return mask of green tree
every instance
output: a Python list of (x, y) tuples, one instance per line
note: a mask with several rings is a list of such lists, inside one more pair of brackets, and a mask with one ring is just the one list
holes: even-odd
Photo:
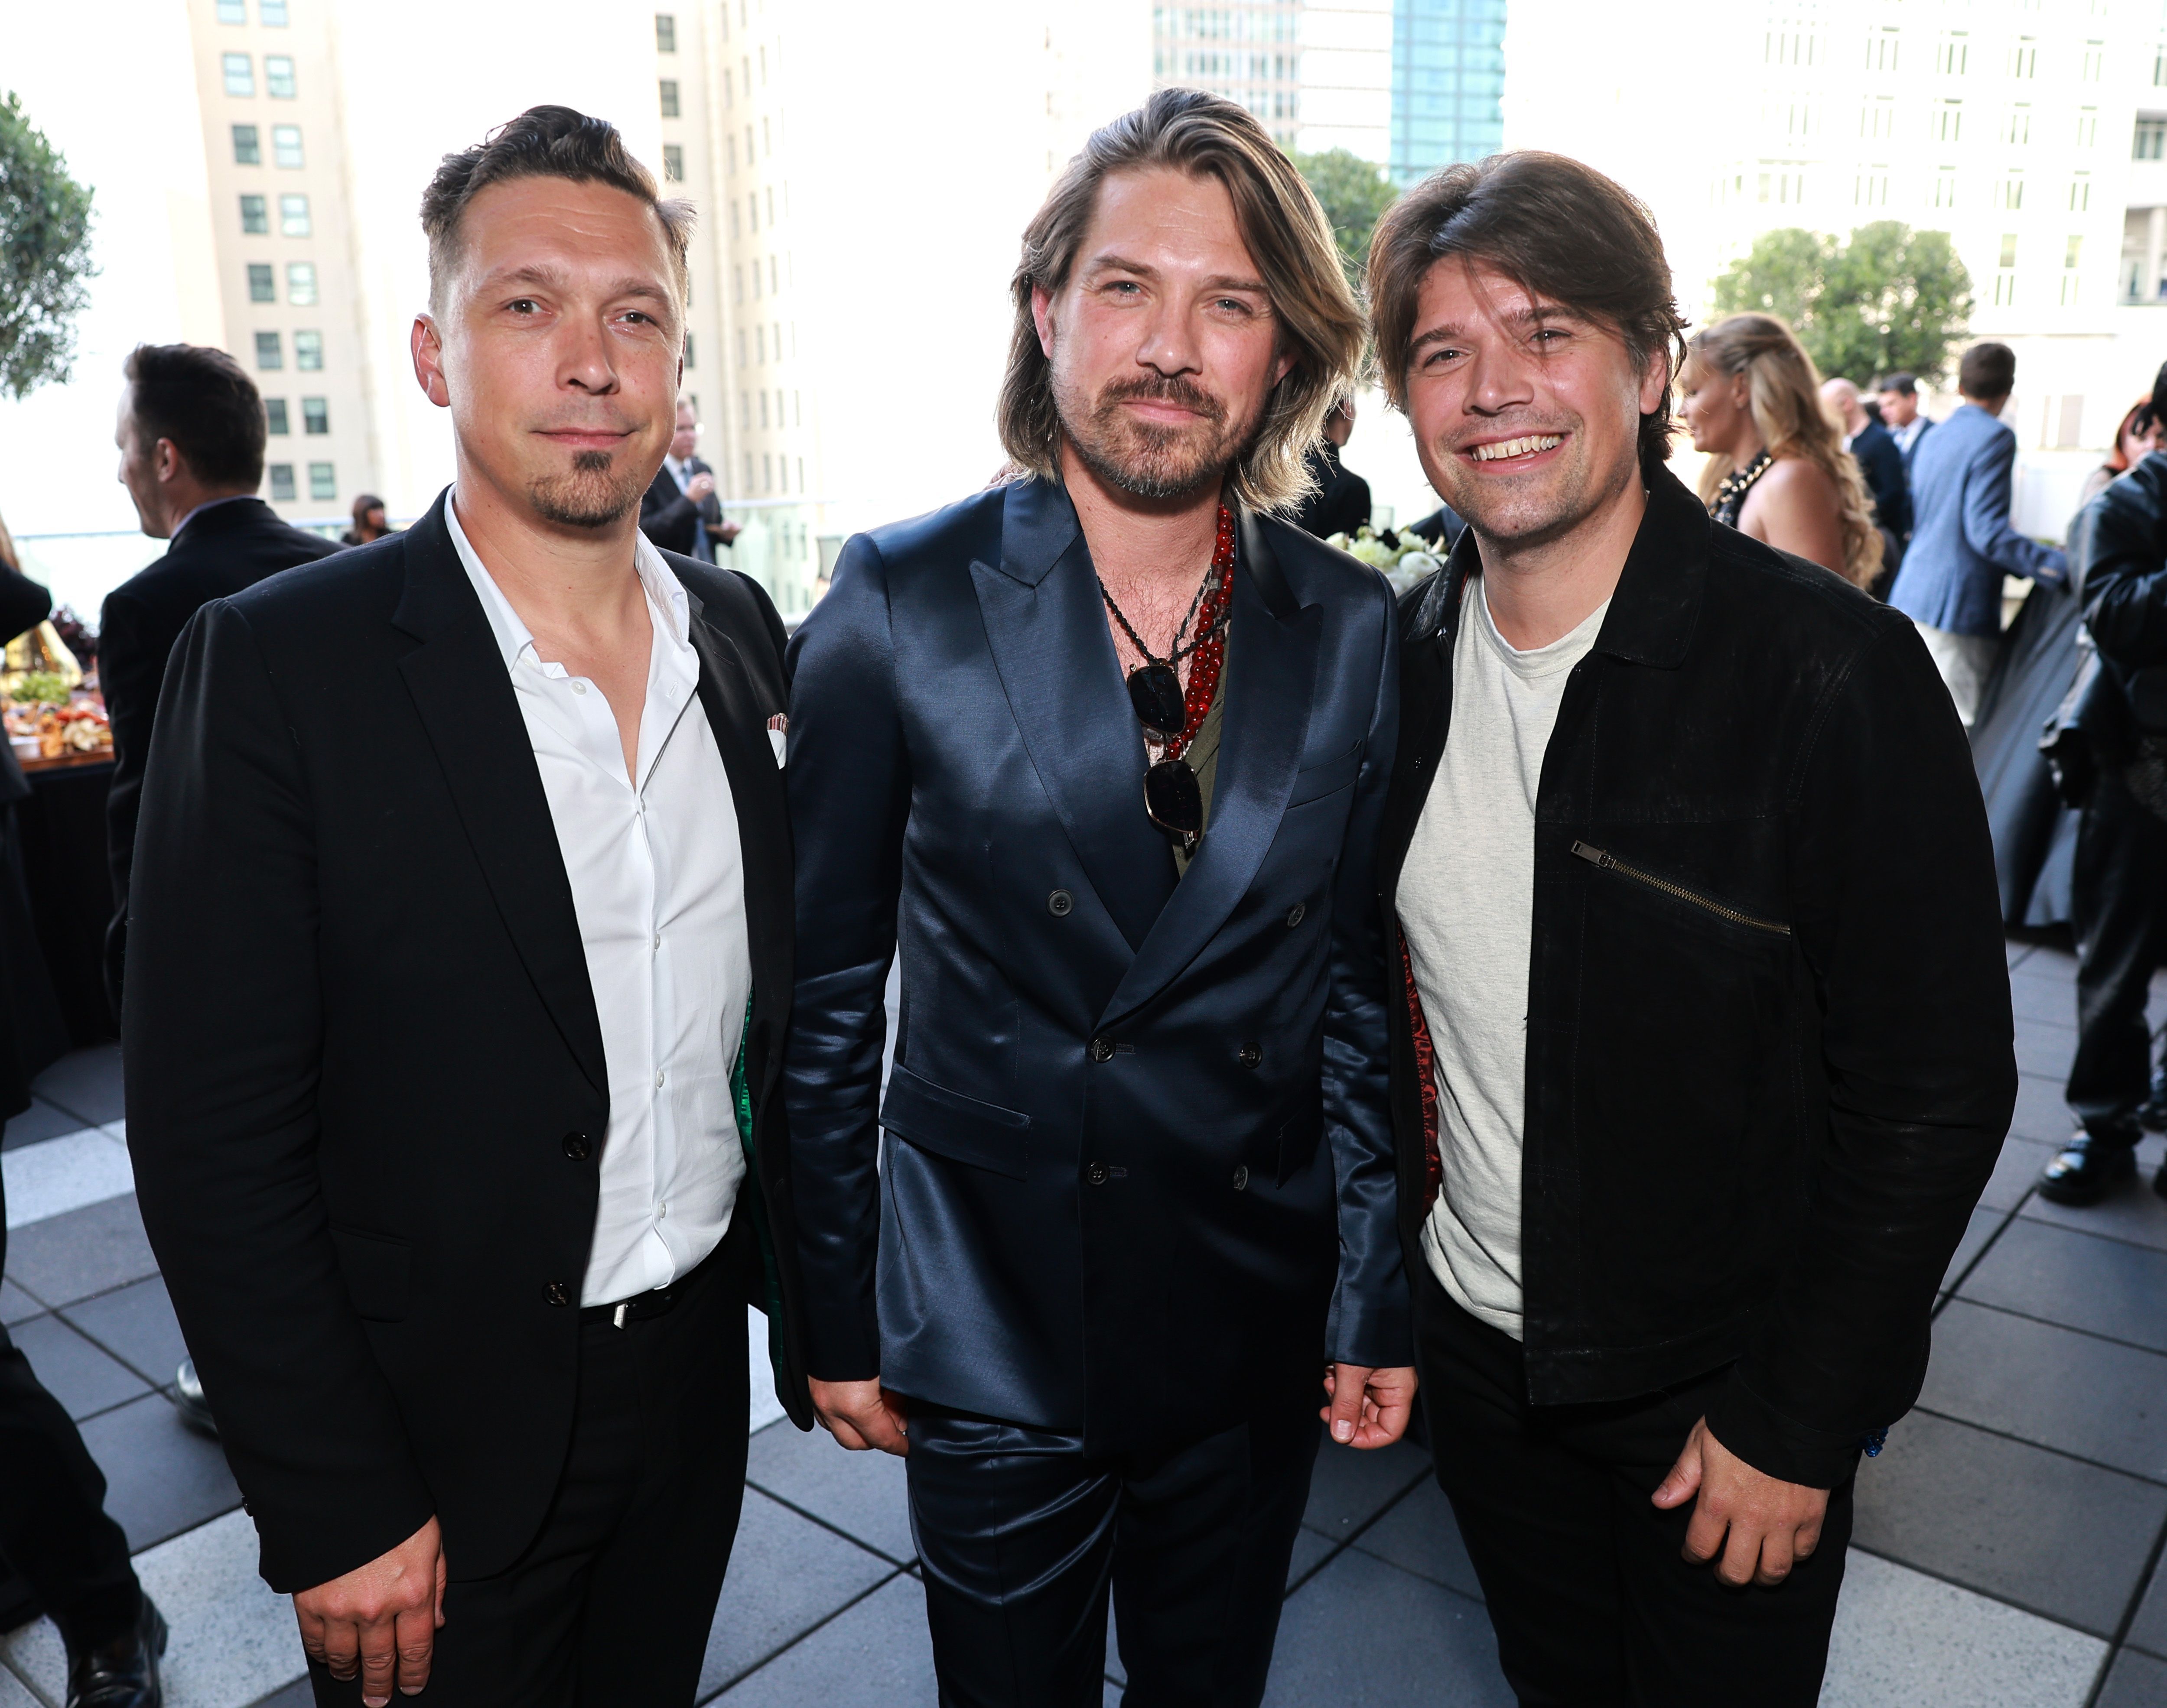
[(1777, 315), (1790, 324), (1823, 374), (1846, 376), (1863, 385), (1879, 374), (1906, 370), (1932, 379), (1947, 373), (1952, 348), (1965, 336), (1971, 304), (1970, 280), (1946, 232), (1915, 230), (1898, 221), (1879, 221), (1856, 229), (1846, 241), (1793, 227), (1764, 233), (1748, 252), (1714, 282), (1714, 305), (1718, 315), (1751, 311)]
[(1375, 224), (1397, 195), (1382, 168), (1341, 147), (1315, 154), (1293, 153), (1290, 156), (1316, 195), (1333, 227), (1349, 282), (1359, 283)]
[(24, 116), (19, 99), (12, 92), (0, 100), (0, 390), (19, 400), (41, 383), (66, 381), (75, 350), (74, 319), (87, 304), (87, 279), (96, 272), (90, 258), (91, 192), (70, 176), (61, 156)]

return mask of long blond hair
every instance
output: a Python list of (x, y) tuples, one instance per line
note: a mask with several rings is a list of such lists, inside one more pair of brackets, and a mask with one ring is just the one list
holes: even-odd
[[(1813, 464), (1831, 479), (1838, 492), (1845, 578), (1860, 587), (1869, 585), (1879, 569), (1884, 549), (1859, 468), (1818, 396), (1822, 377), (1787, 323), (1773, 316), (1750, 313), (1733, 315), (1699, 331), (1688, 341), (1688, 360), (1722, 377), (1747, 377), (1749, 408), (1762, 442), (1772, 458), (1795, 457)], [(1711, 505), (1724, 479), (1734, 471), (1733, 458), (1719, 452), (1708, 456), (1699, 482), (1699, 496)]]

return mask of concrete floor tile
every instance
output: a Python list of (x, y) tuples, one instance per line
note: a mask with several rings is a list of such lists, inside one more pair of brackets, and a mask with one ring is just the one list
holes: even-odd
[(117, 1042), (72, 1051), (45, 1071), (32, 1084), (33, 1092), (47, 1102), (79, 1117), (82, 1124), (100, 1124), (123, 1119), (125, 1112), (120, 1050)]
[(927, 1633), (922, 1586), (906, 1573), (900, 1574), (714, 1700), (729, 1708), (930, 1708), (937, 1695), (930, 1637)]
[(1298, 1532), (1290, 1557), (1287, 1583), (1290, 1589), (1300, 1583), (1333, 1552), (1335, 1545), (1331, 1540), (1304, 1526)]
[(252, 1520), (236, 1510), (136, 1555), (134, 1562), (145, 1589), (167, 1618), (172, 1637), (164, 1664), (167, 1708), (235, 1708), (256, 1702), (304, 1676), (305, 1663), (289, 1597), (273, 1592), (257, 1573), (258, 1543)]
[(2036, 1194), (2022, 1206), (2021, 1214), (2027, 1219), (2167, 1251), (2167, 1204), (2150, 1187), (2155, 1165), (2146, 1162), (2146, 1147), (2140, 1145), (2138, 1177), (2100, 1203), (2086, 1207), (2058, 1205)]
[(803, 1433), (786, 1420), (765, 1428), (750, 1437), (747, 1478), (748, 1484), (833, 1526), (899, 1564), (916, 1558), (909, 1522), (903, 1459), (884, 1452), (845, 1451), (823, 1429)]
[(1946, 1291), (1952, 1287), (2010, 1219), (2007, 1212), (1977, 1208), (1972, 1212), (1964, 1234), (1946, 1268), (1940, 1287)]
[(47, 1315), (23, 1324), (10, 1333), (26, 1358), (40, 1383), (78, 1422), (148, 1392), (146, 1383), (56, 1316)]
[(2023, 968), (2013, 973), (2010, 978), (2013, 1013), (2017, 1021), (2060, 1025), (2074, 1031), (2076, 1021), (2074, 980), (2032, 976), (2029, 963)]
[(2016, 1218), (1958, 1289), (1958, 1297), (2167, 1353), (2167, 1252), (2022, 1218)]
[(156, 1393), (88, 1420), (82, 1428), (83, 1439), (109, 1482), (106, 1510), (127, 1534), (132, 1552), (149, 1547), (239, 1507), (240, 1496), (218, 1445), (188, 1429), (169, 1399)]
[(0, 1665), (0, 1708), (45, 1708), (45, 1705), (11, 1671)]
[(0, 1153), (0, 1187), (5, 1190), (7, 1226), (12, 1230), (133, 1192), (132, 1166), (126, 1149), (99, 1129), (93, 1128)]
[(2059, 1145), (2011, 1136), (2005, 1140), (1994, 1172), (1980, 1197), (1979, 1208), (2005, 1212), (2015, 1209), (2032, 1190), (2040, 1172), (2056, 1153)]
[(2126, 1642), (2167, 1660), (2167, 1561), (2156, 1567), (2125, 1638)]
[(1933, 1356), (1920, 1403), (1926, 1409), (2155, 1480), (2167, 1480), (2167, 1357), (1968, 1303), (1959, 1295), (1935, 1319)]
[(34, 1096), (29, 1109), (6, 1122), (3, 1134), (0, 1134), (0, 1150), (11, 1150), (29, 1145), (83, 1129), (88, 1123)]
[(157, 1266), (131, 1192), (17, 1229), (8, 1235), (7, 1272), (25, 1291), (57, 1308), (156, 1274)]
[(747, 1491), (731, 1565), (710, 1633), (697, 1695), (702, 1700), (736, 1683), (813, 1628), (897, 1572), (896, 1564), (841, 1537), (750, 1489)]
[(2042, 1022), (2018, 1022), (2015, 1034), (2015, 1055), (2021, 1072), (2065, 1084), (2071, 1069), (2077, 1035), (2074, 1029)]
[(77, 1329), (130, 1367), (153, 1387), (170, 1387), (188, 1351), (161, 1276), (154, 1276), (69, 1307), (61, 1314)]
[(2064, 1097), (2065, 1079), (2020, 1072), (2018, 1091), (2011, 1124), (2012, 1134), (2037, 1141), (2058, 1145), (2074, 1131), (2076, 1123)]
[(4, 1658), (5, 1668), (20, 1679), (40, 1702), (59, 1708), (66, 1695), (66, 1659), (63, 1641), (50, 1618), (42, 1618), (0, 1637), (0, 1658)]
[(314, 1708), (315, 1696), (309, 1679), (305, 1675), (300, 1679), (252, 1705), (249, 1708)]
[(2127, 1647), (2117, 1655), (2106, 1682), (2091, 1708), (2157, 1708), (2167, 1700), (2167, 1662)]
[(1319, 1424), (1320, 1446), (1312, 1474), (1310, 1496), (1302, 1520), (1306, 1526), (1335, 1541), (1345, 1541), (1432, 1471), (1428, 1455), (1405, 1440), (1378, 1450), (1358, 1451), (1331, 1443)]
[(2013, 970), (2034, 951), (2037, 944), (2008, 937), (2005, 942), (2006, 967)]
[(1403, 1570), (1456, 1591), (1480, 1603), (1483, 1599), (1481, 1589), (1460, 1532), (1449, 1503), (1433, 1479), (1427, 1477), (1358, 1538), (1354, 1546)]
[(1915, 1413), (1899, 1422), (1882, 1456), (1861, 1466), (1857, 1488), (1856, 1542), (1873, 1552), (2103, 1637), (2113, 1635), (2133, 1599), (2167, 1515), (2167, 1489), (1926, 1413)]
[(1313, 1708), (1322, 1703), (1343, 1708), (1387, 1708), (1387, 1705), (1449, 1703), (1455, 1708), (1512, 1708), (1515, 1699), (1497, 1666), (1494, 1635), (1481, 1605), (1354, 1549), (1348, 1549), (1289, 1600), (1281, 1617), (1265, 1708)]
[(1819, 1708), (2082, 1708), (2109, 1649), (2106, 1642), (1854, 1549), (1847, 1561)]
[(42, 1303), (33, 1298), (11, 1281), (0, 1280), (0, 1326), (9, 1327), (44, 1313), (45, 1308)]

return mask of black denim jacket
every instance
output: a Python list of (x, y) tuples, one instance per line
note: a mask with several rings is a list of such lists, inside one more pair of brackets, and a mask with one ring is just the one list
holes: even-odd
[[(1539, 1405), (1624, 1399), (1731, 1365), (1708, 1423), (1725, 1446), (1769, 1475), (1826, 1488), (1851, 1473), (1860, 1443), (1910, 1407), (1923, 1381), (1936, 1289), (1998, 1155), (2016, 1093), (2010, 999), (1989, 833), (1963, 730), (1913, 624), (1823, 569), (1714, 524), (1674, 476), (1655, 470), (1647, 511), (1594, 648), (1571, 675), (1545, 757), (1537, 802), (1523, 1182), (1524, 1337), (1530, 1399)], [(1466, 580), (1481, 565), (1471, 530), (1442, 572), (1402, 601), (1402, 734), (1380, 847), (1380, 891), (1387, 912), (1449, 727), (1452, 648)], [(1428, 1193), (1410, 1005), (1391, 1005), (1402, 1235), (1412, 1270)]]

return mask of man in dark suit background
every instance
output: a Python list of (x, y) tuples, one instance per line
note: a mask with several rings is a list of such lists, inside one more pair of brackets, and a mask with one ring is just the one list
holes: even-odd
[(740, 531), (736, 523), (723, 521), (713, 468), (695, 455), (701, 428), (696, 409), (689, 399), (680, 399), (676, 414), (676, 425), (669, 452), (640, 503), (640, 529), (655, 546), (708, 563), (716, 562), (715, 547), (729, 547)]
[(1903, 458), (1907, 476), (1913, 464), (1921, 440), (1937, 423), (1921, 413), (1915, 376), (1905, 371), (1889, 375), (1875, 383), (1882, 421), (1889, 431)]
[(411, 529), (205, 606), (176, 648), (143, 800), (124, 1029), (130, 1140), (145, 1222), (261, 1541), (263, 1576), (293, 1599), (318, 1704), (387, 1704), (395, 1691), (448, 1704), (690, 1705), (739, 1518), (747, 1436), (746, 1303), (766, 1308), (784, 1404), (810, 1426), (787, 1310), (797, 1294), (777, 1080), (792, 981), (789, 834), (771, 722), (784, 711), (781, 622), (755, 584), (654, 549), (637, 531), (638, 505), (668, 444), (680, 372), (691, 209), (665, 201), (607, 123), (543, 106), (442, 164), (423, 200), (432, 289), (411, 336), (416, 378), (453, 420), (457, 482)]
[(1297, 527), (1321, 539), (1343, 533), (1351, 538), (1357, 529), (1371, 524), (1372, 498), (1367, 481), (1346, 468), (1340, 455), (1350, 438), (1356, 412), (1352, 393), (1340, 398), (1326, 416), (1321, 442), (1309, 450), (1305, 463), (1315, 487), (1288, 519)]
[(1876, 524), (1884, 539), (1883, 563), (1869, 591), (1882, 598), (1893, 581), (1911, 530), (1912, 510), (1906, 462), (1892, 433), (1867, 407), (1856, 384), (1844, 378), (1825, 380), (1820, 390), (1821, 399), (1844, 436), (1844, 445), (1856, 460), (1873, 504)]

